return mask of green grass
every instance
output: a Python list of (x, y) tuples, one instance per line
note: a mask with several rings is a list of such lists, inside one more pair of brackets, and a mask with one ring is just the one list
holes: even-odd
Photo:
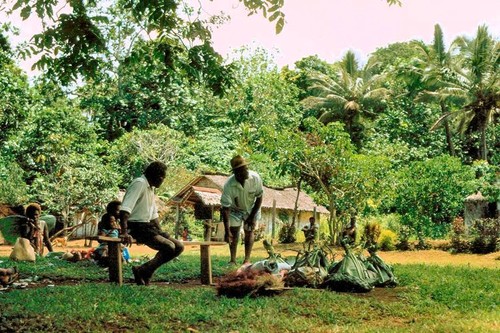
[[(100, 281), (107, 279), (107, 272), (93, 264), (87, 262), (69, 263), (54, 259), (42, 259), (34, 263), (18, 263), (24, 277), (37, 275), (41, 280), (48, 278), (54, 280), (56, 286), (5, 292), (0, 292), (0, 331), (53, 332), (113, 332), (117, 331), (152, 332), (185, 332), (189, 331), (212, 332), (305, 332), (495, 332), (499, 330), (500, 313), (498, 307), (500, 299), (499, 270), (464, 267), (442, 267), (422, 265), (395, 265), (395, 272), (400, 281), (400, 287), (393, 289), (376, 290), (366, 294), (337, 293), (323, 290), (294, 289), (272, 297), (234, 299), (217, 296), (214, 288), (201, 286), (185, 287), (176, 285), (156, 284), (149, 287), (136, 286), (127, 280), (131, 278), (130, 267), (125, 267), (124, 271), (126, 284), (121, 287)], [(184, 254), (179, 261), (164, 265), (155, 276), (155, 281), (179, 282), (199, 278), (199, 256), (195, 254)], [(212, 263), (215, 276), (224, 274), (228, 257), (214, 255)], [(5, 258), (0, 258), (2, 268), (13, 264)], [(66, 279), (79, 280), (77, 284), (67, 285), (61, 282)]]

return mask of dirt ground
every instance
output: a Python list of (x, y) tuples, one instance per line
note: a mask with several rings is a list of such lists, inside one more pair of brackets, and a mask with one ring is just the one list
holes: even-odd
[[(500, 268), (500, 252), (497, 252), (484, 255), (470, 254), (453, 254), (440, 250), (427, 250), (423, 251), (410, 251), (402, 252), (398, 251), (384, 252), (379, 252), (380, 257), (389, 264), (426, 264), (446, 266), (447, 265), (464, 265), (473, 267)], [(296, 251), (303, 247), (299, 244), (285, 245), (280, 244), (275, 246), (275, 251), (286, 257), (292, 257), (296, 255)], [(68, 242), (66, 247), (55, 247), (53, 251), (62, 252), (76, 250), (86, 250), (85, 244), (84, 240), (74, 240)], [(143, 245), (133, 245), (129, 250), (132, 257), (139, 257), (145, 255), (153, 256), (156, 252)], [(217, 246), (211, 248), (212, 255), (229, 255), (229, 250), (227, 246)], [(266, 257), (266, 253), (261, 242), (257, 242), (254, 247), (253, 256)], [(0, 257), (8, 257), (12, 249), (12, 245), (0, 245)], [(199, 251), (199, 246), (186, 246), (185, 253)], [(238, 247), (238, 258), (243, 258), (243, 246)], [(336, 255), (338, 260), (342, 256), (340, 250)], [(91, 245), (97, 246), (96, 241)]]

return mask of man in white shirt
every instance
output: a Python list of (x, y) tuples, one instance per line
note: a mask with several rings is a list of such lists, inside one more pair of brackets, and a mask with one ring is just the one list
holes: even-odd
[(249, 170), (247, 161), (242, 157), (238, 155), (230, 160), (233, 173), (228, 179), (224, 185), (223, 192), (221, 198), (221, 213), (225, 229), (225, 241), (229, 243), (230, 253), (231, 258), (229, 263), (236, 264), (236, 255), (240, 231), (242, 224), (244, 231), (245, 255), (244, 263), (249, 263), (254, 240), (254, 230), (256, 225), (256, 221), (260, 219), (260, 210), (262, 202), (263, 186), (261, 178), (256, 172)]
[(183, 243), (173, 238), (167, 233), (161, 230), (157, 208), (155, 202), (155, 198), (154, 189), (160, 187), (164, 180), (166, 175), (166, 165), (158, 161), (154, 161), (145, 170), (142, 176), (133, 180), (129, 186), (123, 199), (120, 212), (121, 235), (127, 245), (131, 244), (131, 235), (140, 244), (144, 244), (158, 251), (154, 258), (140, 266), (131, 267), (133, 272), (136, 284), (141, 285), (149, 285), (152, 276), (156, 269), (181, 254), (184, 248)]

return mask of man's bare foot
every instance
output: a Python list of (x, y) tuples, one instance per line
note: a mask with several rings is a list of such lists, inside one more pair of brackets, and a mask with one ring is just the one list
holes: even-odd
[(139, 266), (134, 266), (133, 265), (132, 270), (134, 277), (134, 279), (137, 285), (145, 285), (150, 284), (148, 280), (146, 284), (146, 281), (147, 279), (141, 274)]

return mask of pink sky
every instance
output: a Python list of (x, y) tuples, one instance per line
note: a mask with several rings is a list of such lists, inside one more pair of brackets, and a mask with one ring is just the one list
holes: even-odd
[[(230, 55), (232, 51), (245, 45), (260, 46), (271, 51), (275, 56), (275, 60), (280, 67), (294, 62), (306, 56), (317, 55), (322, 59), (331, 62), (338, 60), (347, 50), (352, 49), (364, 60), (377, 48), (385, 46), (391, 43), (420, 39), (430, 43), (433, 38), (434, 24), (440, 23), (447, 45), (458, 35), (474, 35), (479, 24), (486, 24), (494, 37), (500, 38), (500, 0), (402, 0), (402, 6), (389, 6), (385, 0), (285, 0), (284, 12), (286, 16), (286, 25), (280, 34), (276, 36), (274, 23), (270, 23), (259, 14), (248, 16), (243, 4), (236, 0), (189, 0), (194, 4), (202, 3), (205, 12), (215, 14), (222, 10), (231, 16), (232, 20), (214, 31), (213, 38), (215, 49), (224, 56)], [(21, 35), (13, 40), (14, 44), (39, 31), (39, 24), (34, 18), (24, 22), (14, 22), (21, 30)], [(21, 63), (22, 67), (30, 74), (31, 61)], [(0, 22), (5, 21), (5, 15), (0, 12)]]
[(293, 63), (303, 57), (316, 54), (322, 59), (330, 62), (340, 59), (347, 50), (352, 49), (363, 59), (378, 48), (392, 43), (419, 39), (430, 43), (433, 38), (434, 25), (438, 23), (442, 28), (447, 46), (457, 35), (474, 35), (479, 25), (486, 24), (492, 34), (498, 39), (500, 35), (500, 0), (402, 0), (402, 6), (389, 6), (385, 0), (285, 0), (284, 12), (286, 16), (286, 24), (283, 31), (277, 36), (274, 31), (274, 24), (267, 21), (260, 15), (247, 16), (243, 5), (237, 0), (216, 0), (212, 2), (202, 1), (205, 10), (213, 14), (223, 10), (232, 17), (231, 21), (213, 32), (213, 39), (216, 50), (223, 55), (231, 54), (233, 50), (245, 45), (261, 46), (269, 50), (278, 50), (274, 60), (281, 66)]

